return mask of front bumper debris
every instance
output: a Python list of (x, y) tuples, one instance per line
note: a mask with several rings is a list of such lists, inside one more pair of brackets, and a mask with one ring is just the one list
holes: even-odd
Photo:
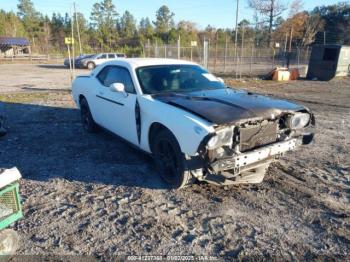
[(215, 173), (228, 170), (235, 170), (234, 174), (235, 173), (239, 173), (242, 168), (245, 169), (245, 167), (251, 166), (255, 163), (260, 163), (265, 160), (267, 161), (273, 158), (279, 157), (284, 153), (288, 151), (292, 150), (298, 146), (298, 139), (292, 139), (290, 140), (276, 143), (259, 148), (248, 152), (233, 156), (225, 158), (220, 159), (211, 163), (210, 166), (212, 170)]

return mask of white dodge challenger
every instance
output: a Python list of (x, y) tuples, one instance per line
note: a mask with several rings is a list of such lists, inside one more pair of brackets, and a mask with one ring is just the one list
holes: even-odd
[(196, 181), (205, 181), (219, 185), (262, 182), (269, 164), (288, 151), (302, 144), (309, 144), (313, 139), (314, 116), (307, 108), (290, 102), (227, 87), (222, 81), (197, 64), (185, 61), (165, 59), (146, 59), (139, 58), (112, 61), (98, 66), (87, 76), (79, 76), (73, 81), (72, 94), (75, 102), (80, 110), (83, 127), (90, 132), (94, 132), (100, 127), (107, 129), (143, 151), (152, 154), (161, 177), (173, 188), (185, 187)]

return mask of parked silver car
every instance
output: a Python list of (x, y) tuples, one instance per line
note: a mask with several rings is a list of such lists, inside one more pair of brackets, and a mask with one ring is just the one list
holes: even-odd
[[(74, 64), (76, 68), (81, 68), (81, 62), (83, 59), (87, 59), (92, 57), (96, 55), (94, 54), (82, 54), (78, 56), (71, 59), (72, 64), (74, 60)], [(70, 67), (69, 58), (66, 58), (64, 61), (64, 65), (68, 68)]]
[(91, 70), (95, 68), (97, 66), (105, 62), (116, 59), (125, 58), (126, 58), (126, 55), (122, 53), (100, 53), (88, 58), (82, 59), (80, 62), (80, 66), (83, 68), (87, 68)]

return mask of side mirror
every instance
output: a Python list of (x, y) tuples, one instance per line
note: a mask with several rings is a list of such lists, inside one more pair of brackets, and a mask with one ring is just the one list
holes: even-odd
[(114, 83), (110, 85), (110, 89), (112, 92), (116, 92), (124, 94), (125, 98), (127, 95), (127, 93), (125, 91), (125, 87), (123, 83)]

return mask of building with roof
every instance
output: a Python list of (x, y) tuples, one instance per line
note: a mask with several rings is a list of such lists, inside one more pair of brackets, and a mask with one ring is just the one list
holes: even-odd
[(3, 56), (13, 56), (21, 54), (27, 54), (31, 52), (30, 46), (30, 42), (26, 38), (14, 37), (0, 37), (0, 55)]

